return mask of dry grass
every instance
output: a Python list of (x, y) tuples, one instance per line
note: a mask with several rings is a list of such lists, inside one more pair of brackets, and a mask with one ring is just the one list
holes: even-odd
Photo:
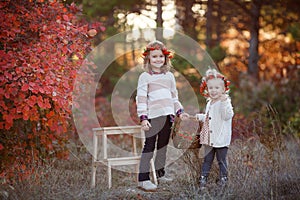
[(209, 178), (209, 187), (205, 192), (198, 189), (197, 181), (199, 174), (202, 161), (202, 153), (194, 150), (189, 151), (180, 159), (168, 167), (168, 173), (176, 179), (170, 184), (160, 184), (157, 192), (144, 192), (136, 188), (136, 175), (123, 172), (117, 170), (113, 170), (113, 187), (109, 191), (107, 187), (106, 170), (105, 166), (99, 166), (97, 177), (97, 184), (95, 189), (90, 189), (90, 181), (91, 157), (86, 152), (82, 152), (68, 161), (61, 161), (57, 160), (50, 163), (37, 169), (35, 174), (27, 181), (20, 182), (14, 185), (2, 184), (0, 188), (0, 199), (13, 199), (17, 200), (38, 199), (61, 199), (65, 200), (88, 199), (153, 199), (240, 199), (297, 199), (300, 194), (300, 174), (299, 170), (300, 164), (300, 152), (299, 143), (294, 139), (285, 139), (279, 149), (270, 150), (259, 142), (255, 137), (247, 140), (235, 140), (231, 146), (228, 157), (229, 167), (229, 176), (230, 180), (228, 186), (222, 189), (214, 183), (218, 176), (218, 168), (215, 162)]

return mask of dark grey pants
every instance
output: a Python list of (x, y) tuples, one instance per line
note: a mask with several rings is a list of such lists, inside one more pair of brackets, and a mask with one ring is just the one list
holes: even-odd
[(139, 169), (139, 173), (138, 180), (143, 181), (150, 180), (150, 160), (152, 159), (156, 145), (157, 152), (156, 150), (155, 165), (155, 169), (158, 178), (164, 176), (165, 172), (164, 168), (165, 166), (167, 147), (169, 141), (171, 130), (172, 123), (169, 116), (162, 116), (160, 117), (151, 119), (150, 122), (152, 127), (147, 131), (145, 131), (145, 136), (146, 138), (141, 157)]
[(205, 145), (205, 153), (204, 162), (202, 166), (202, 169), (201, 176), (208, 176), (213, 162), (215, 156), (217, 157), (220, 173), (220, 177), (227, 177), (227, 163), (226, 159), (228, 148), (229, 147), (226, 147), (216, 148)]

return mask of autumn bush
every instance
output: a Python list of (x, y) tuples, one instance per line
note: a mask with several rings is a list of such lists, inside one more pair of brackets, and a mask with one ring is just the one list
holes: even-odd
[(0, 61), (1, 65), (0, 78), (0, 161), (0, 176), (5, 182), (16, 177), (21, 179), (33, 173), (34, 167), (51, 158), (65, 158), (69, 155), (66, 146), (68, 139), (74, 132), (71, 119), (72, 90), (76, 72), (85, 56), (91, 49), (91, 37), (105, 28), (99, 23), (89, 23), (85, 21), (79, 15), (81, 11), (75, 4), (67, 5), (54, 1), (39, 1), (9, 0), (0, 2)]
[[(300, 74), (300, 70), (296, 68), (292, 67), (286, 77), (282, 77), (278, 80), (256, 81), (247, 76), (242, 76), (240, 82), (232, 88), (232, 96), (233, 104), (235, 108), (235, 112), (245, 117), (249, 120), (256, 119), (259, 113), (268, 113), (265, 108), (272, 108), (274, 113), (275, 111), (278, 122), (280, 122), (282, 130), (285, 134), (299, 135), (300, 131), (299, 127), (299, 121), (300, 103), (297, 95), (296, 94), (300, 93), (300, 89), (298, 86), (298, 82)], [(264, 123), (270, 123), (267, 119)]]

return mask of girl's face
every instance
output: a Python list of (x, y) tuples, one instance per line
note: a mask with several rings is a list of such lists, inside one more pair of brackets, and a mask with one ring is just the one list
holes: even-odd
[(165, 61), (165, 56), (162, 52), (161, 50), (152, 50), (149, 55), (150, 63), (151, 66), (153, 71), (158, 72), (160, 72), (160, 68), (164, 65)]
[(218, 78), (213, 78), (215, 79), (209, 79), (207, 82), (208, 93), (210, 98), (215, 101), (220, 99), (225, 92), (224, 81), (222, 79)]

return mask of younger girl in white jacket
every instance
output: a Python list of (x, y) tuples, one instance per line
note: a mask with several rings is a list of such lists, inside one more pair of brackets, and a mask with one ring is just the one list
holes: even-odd
[(230, 144), (232, 131), (232, 119), (234, 114), (233, 109), (229, 95), (228, 96), (230, 82), (221, 74), (214, 69), (209, 69), (206, 73), (206, 77), (203, 77), (202, 82), (200, 86), (200, 92), (203, 96), (207, 98), (207, 103), (205, 113), (196, 114), (197, 120), (202, 121), (203, 125), (200, 135), (200, 143), (203, 144), (205, 153), (204, 161), (202, 167), (201, 174), (199, 182), (201, 189), (205, 188), (210, 170), (215, 156), (217, 157), (217, 159), (220, 171), (220, 179), (218, 183), (224, 186), (228, 180), (227, 165), (226, 159), (228, 148)]

